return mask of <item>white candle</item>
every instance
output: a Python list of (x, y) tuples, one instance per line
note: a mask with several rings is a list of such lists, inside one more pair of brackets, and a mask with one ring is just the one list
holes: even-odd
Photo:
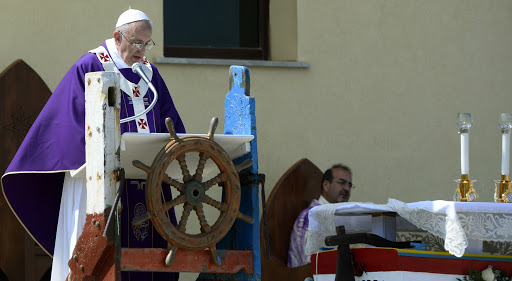
[(461, 174), (469, 174), (469, 156), (468, 133), (460, 133), (461, 141)]
[(510, 145), (510, 134), (506, 133), (502, 133), (502, 143), (501, 172), (502, 175), (508, 175), (509, 173), (509, 165)]

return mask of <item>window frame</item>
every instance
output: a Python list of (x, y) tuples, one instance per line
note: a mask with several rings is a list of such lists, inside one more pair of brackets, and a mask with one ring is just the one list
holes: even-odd
[(259, 60), (269, 60), (269, 35), (268, 31), (269, 23), (269, 0), (260, 0), (259, 7), (259, 38), (260, 46), (256, 48), (246, 48), (242, 47), (238, 48), (209, 47), (181, 46), (164, 45), (164, 57), (195, 58), (222, 59), (236, 59)]

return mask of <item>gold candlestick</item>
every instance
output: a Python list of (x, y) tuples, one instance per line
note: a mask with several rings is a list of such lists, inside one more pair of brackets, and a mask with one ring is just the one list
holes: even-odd
[(475, 190), (473, 186), (474, 181), (469, 179), (469, 144), (468, 140), (469, 134), (469, 130), (473, 122), (471, 113), (458, 113), (457, 118), (457, 125), (459, 128), (459, 133), (461, 140), (461, 178), (458, 180), (454, 180), (459, 183), (454, 195), (454, 201), (465, 202), (473, 202), (478, 199), (478, 195)]
[(454, 197), (454, 201), (463, 202), (473, 202), (477, 201), (478, 197), (478, 195), (475, 190), (473, 186), (474, 181), (469, 179), (469, 174), (461, 174), (461, 178), (455, 182), (458, 182), (458, 186), (455, 192)]
[(495, 191), (494, 196), (495, 202), (497, 202), (512, 203), (512, 185), (510, 179), (509, 181), (509, 176), (508, 174), (506, 175), (501, 175), (501, 180), (495, 180)]

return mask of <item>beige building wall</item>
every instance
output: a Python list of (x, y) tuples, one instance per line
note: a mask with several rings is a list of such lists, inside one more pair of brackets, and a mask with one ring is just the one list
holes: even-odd
[[(498, 120), (499, 113), (512, 111), (512, 35), (512, 2), (505, 0), (488, 1), (470, 0), (335, 0), (270, 0), (270, 24), (271, 54), (273, 60), (309, 62), (310, 68), (249, 67), (251, 78), (251, 94), (256, 99), (260, 172), (267, 175), (267, 196), (282, 173), (300, 158), (307, 157), (324, 170), (337, 161), (353, 167), (355, 188), (351, 201), (369, 201), (385, 204), (389, 197), (408, 202), (433, 199), (451, 200), (460, 174), (460, 145), (457, 133), (456, 118), (458, 112), (471, 112), (475, 121), (470, 134), (470, 172), (481, 201), (492, 201), (494, 188), (493, 180), (499, 178), (501, 141)], [(154, 23), (154, 41), (158, 44), (147, 56), (153, 62), (163, 55), (162, 0), (128, 1), (73, 0), (67, 1), (4, 0), (0, 14), (3, 41), (0, 45), (0, 66), (2, 70), (16, 59), (21, 58), (34, 68), (53, 90), (70, 66), (83, 54), (111, 36), (118, 15), (129, 7), (145, 10)], [(223, 121), (224, 97), (228, 89), (228, 66), (168, 64), (156, 64), (171, 91), (189, 133), (206, 133), (211, 118), (216, 115)]]
[[(270, 2), (270, 31), (272, 60), (311, 62), (311, 68), (248, 67), (251, 73), (251, 95), (256, 98), (259, 145), (260, 170), (267, 175), (268, 192), (282, 173), (298, 159), (308, 157), (324, 171), (333, 162), (342, 162), (353, 167), (356, 187), (352, 200), (383, 203), (390, 197), (408, 201), (451, 198), (460, 169), (459, 142), (455, 120), (457, 112), (471, 112), (475, 118), (470, 137), (470, 172), (483, 201), (492, 200), (493, 179), (500, 177), (500, 139), (497, 119), (500, 112), (510, 112), (512, 82), (508, 78), (512, 66), (510, 29), (512, 22), (512, 1), (405, 1), (328, 1), (284, 0)], [(163, 55), (162, 1), (60, 1), (6, 0), (0, 18), (4, 39), (1, 45), (0, 70), (20, 57), (36, 70), (53, 90), (69, 67), (84, 53), (111, 36), (117, 16), (129, 6), (145, 10), (155, 25), (154, 39), (158, 46), (147, 54), (152, 62)], [(205, 132), (212, 116), (223, 117), (224, 96), (228, 89), (228, 66), (157, 64), (171, 91), (189, 132)]]
[[(304, 79), (298, 80), (297, 91), (304, 92), (296, 97), (301, 109), (287, 111), (297, 118), (302, 110), (307, 114), (304, 136), (294, 138), (305, 140), (304, 153), (324, 168), (337, 159), (353, 166), (355, 182), (359, 187), (355, 190), (353, 200), (384, 203), (390, 197), (406, 201), (442, 199), (451, 200), (455, 187), (453, 180), (460, 177), (460, 147), (456, 123), (457, 112), (471, 112), (475, 120), (470, 135), (470, 177), (479, 181), (474, 184), (483, 201), (492, 201), (495, 179), (499, 179), (501, 138), (497, 120), (500, 112), (511, 112), (511, 81), (508, 77), (512, 70), (510, 53), (511, 45), (512, 2), (506, 1), (298, 1), (299, 45), (299, 59), (311, 62), (312, 66)], [(290, 133), (299, 129), (300, 125), (289, 129)]]

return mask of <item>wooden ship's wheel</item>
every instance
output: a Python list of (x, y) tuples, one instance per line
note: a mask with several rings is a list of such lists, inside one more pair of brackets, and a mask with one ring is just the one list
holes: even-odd
[[(133, 224), (138, 225), (150, 219), (160, 235), (166, 239), (171, 246), (170, 251), (165, 261), (166, 266), (171, 266), (178, 248), (197, 250), (209, 249), (214, 263), (220, 267), (221, 260), (216, 252), (216, 245), (226, 234), (232, 226), (237, 217), (248, 223), (253, 223), (254, 219), (239, 212), (241, 192), (240, 188), (239, 171), (252, 165), (252, 161), (247, 161), (236, 167), (224, 149), (214, 141), (214, 134), (218, 121), (217, 117), (212, 119), (207, 137), (196, 136), (178, 137), (175, 132), (172, 120), (167, 118), (166, 123), (170, 136), (170, 140), (155, 157), (152, 165), (148, 166), (137, 160), (133, 161), (134, 166), (143, 170), (147, 173), (146, 197), (147, 211), (145, 215), (134, 218)], [(200, 226), (200, 233), (196, 234), (187, 233), (187, 225), (192, 210), (196, 213)], [(209, 159), (217, 166), (219, 173), (209, 180), (203, 181), (203, 173), (206, 163)], [(217, 209), (220, 213), (216, 221), (211, 224), (207, 221), (204, 211), (204, 203)], [(177, 225), (172, 224), (168, 215), (168, 210), (183, 204), (183, 212)], [(198, 163), (194, 175), (190, 174), (186, 157), (186, 153), (199, 153)], [(176, 189), (180, 194), (173, 199), (166, 201), (162, 194), (163, 182)], [(177, 161), (181, 170), (182, 179), (175, 179), (168, 175), (166, 171), (173, 161)], [(223, 188), (223, 199), (219, 201), (212, 198), (206, 192), (215, 184)]]

